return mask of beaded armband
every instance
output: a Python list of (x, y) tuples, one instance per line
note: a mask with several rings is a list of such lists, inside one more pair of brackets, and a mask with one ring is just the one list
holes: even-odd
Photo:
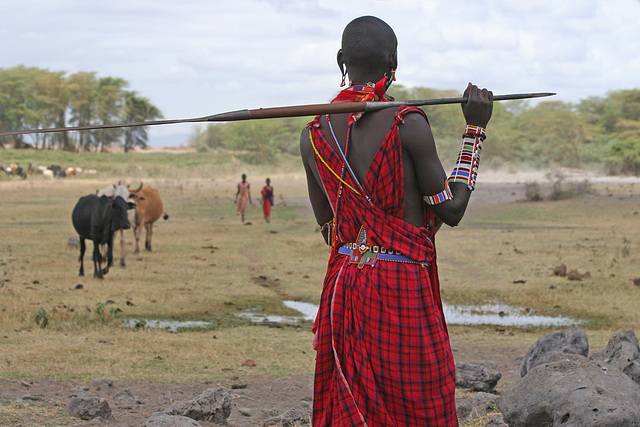
[(463, 137), (462, 147), (452, 173), (448, 179), (448, 183), (455, 182), (465, 183), (470, 190), (474, 190), (476, 181), (482, 145), (486, 135), (485, 129), (478, 126), (467, 125), (464, 132)]
[(436, 205), (441, 203), (447, 200), (453, 199), (453, 195), (449, 188), (448, 182), (449, 181), (445, 180), (445, 189), (441, 192), (431, 196), (424, 196), (423, 198), (425, 202), (429, 205)]

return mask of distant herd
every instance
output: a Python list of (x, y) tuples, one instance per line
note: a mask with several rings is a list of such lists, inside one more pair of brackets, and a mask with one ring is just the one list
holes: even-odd
[(87, 169), (71, 167), (65, 168), (59, 165), (41, 166), (34, 167), (31, 163), (25, 168), (14, 163), (13, 163), (6, 167), (0, 164), (0, 171), (3, 172), (10, 177), (16, 176), (26, 180), (28, 175), (37, 174), (42, 174), (45, 178), (53, 180), (55, 178), (63, 178), (82, 173), (87, 174), (97, 174), (96, 169)]
[[(94, 277), (100, 279), (106, 274), (113, 263), (113, 251), (114, 235), (120, 231), (121, 245), (120, 267), (125, 267), (125, 248), (124, 231), (132, 227), (136, 241), (134, 254), (139, 252), (139, 241), (143, 226), (146, 231), (145, 248), (148, 252), (152, 250), (151, 242), (153, 233), (153, 225), (161, 216), (166, 220), (168, 216), (163, 210), (163, 205), (158, 190), (152, 187), (143, 187), (142, 182), (137, 190), (133, 190), (119, 183), (111, 185), (98, 191), (94, 194), (81, 197), (74, 208), (72, 214), (72, 223), (80, 238), (80, 266), (79, 275), (84, 276), (84, 266), (83, 261), (86, 248), (85, 239), (91, 240), (93, 244)], [(106, 255), (102, 254), (101, 249), (105, 244), (107, 248)]]

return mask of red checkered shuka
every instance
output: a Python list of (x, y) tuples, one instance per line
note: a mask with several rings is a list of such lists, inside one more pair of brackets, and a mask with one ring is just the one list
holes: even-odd
[[(424, 227), (416, 227), (403, 221), (404, 205), (404, 178), (401, 147), (398, 128), (407, 113), (423, 111), (415, 108), (401, 107), (396, 113), (396, 120), (378, 151), (362, 184), (373, 205), (343, 185), (336, 227), (336, 239), (330, 258), (315, 326), (318, 342), (314, 391), (313, 426), (381, 426), (458, 426), (454, 399), (455, 385), (455, 369), (441, 303), (432, 228), (434, 217), (432, 211), (426, 210)], [(378, 260), (373, 267), (349, 263), (349, 256), (337, 254), (337, 248), (346, 243), (354, 243), (362, 226), (366, 229), (369, 244), (396, 250), (416, 261), (430, 262), (428, 267), (418, 264)], [(340, 174), (344, 162), (341, 156), (327, 141), (319, 127), (319, 116), (309, 126), (316, 152), (327, 164), (316, 158), (321, 179), (335, 211), (341, 181), (326, 166)], [(347, 172), (343, 180), (355, 189), (360, 189)]]

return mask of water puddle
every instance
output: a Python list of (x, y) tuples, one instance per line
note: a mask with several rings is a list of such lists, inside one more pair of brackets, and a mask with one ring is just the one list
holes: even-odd
[[(525, 328), (530, 327), (555, 327), (575, 325), (581, 322), (568, 317), (560, 316), (546, 316), (533, 314), (527, 309), (499, 304), (489, 304), (478, 306), (458, 306), (443, 304), (444, 313), (448, 325), (465, 325), (469, 326), (488, 325), (519, 327)], [(265, 323), (296, 324), (305, 321), (314, 321), (318, 310), (318, 305), (303, 302), (286, 300), (282, 302), (285, 306), (298, 312), (300, 314), (290, 316), (272, 315), (260, 313), (254, 309), (246, 310), (236, 316), (247, 319), (255, 323)], [(129, 319), (124, 322), (123, 326), (133, 328), (145, 328), (166, 329), (172, 332), (176, 332), (180, 329), (190, 329), (211, 327), (213, 323), (201, 321), (146, 320)]]
[(533, 314), (527, 309), (499, 304), (488, 304), (480, 306), (456, 306), (447, 304), (443, 304), (443, 309), (447, 324), (452, 325), (490, 325), (520, 327), (536, 327), (567, 326), (580, 323), (574, 319), (561, 316), (545, 316)]
[(150, 320), (128, 319), (123, 322), (123, 327), (134, 328), (163, 329), (166, 329), (172, 332), (176, 332), (180, 329), (190, 329), (203, 328), (213, 325), (209, 322), (201, 321), (188, 321), (166, 320)]
[(254, 310), (249, 310), (238, 314), (239, 317), (247, 318), (253, 322), (260, 323), (260, 322), (281, 323), (298, 323), (302, 321), (314, 321), (318, 310), (318, 306), (313, 304), (296, 301), (289, 301), (287, 300), (282, 303), (287, 307), (298, 311), (301, 315), (293, 316), (286, 316), (270, 315), (259, 313)]
[[(490, 325), (520, 327), (552, 327), (573, 325), (579, 323), (574, 319), (562, 316), (546, 316), (533, 314), (527, 309), (499, 304), (488, 304), (480, 306), (458, 306), (443, 304), (443, 308), (447, 324), (454, 325)], [(314, 321), (318, 310), (318, 305), (294, 301), (283, 301), (284, 305), (300, 312), (301, 316), (276, 316), (259, 313), (252, 311), (246, 311), (238, 315), (256, 322), (295, 323), (304, 320)]]

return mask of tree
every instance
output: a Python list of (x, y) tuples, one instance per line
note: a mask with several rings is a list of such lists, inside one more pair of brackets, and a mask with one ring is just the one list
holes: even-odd
[[(125, 100), (124, 105), (124, 114), (122, 118), (125, 123), (130, 123), (158, 119), (163, 117), (159, 109), (150, 103), (148, 99), (137, 95), (136, 91), (127, 91), (124, 95)], [(146, 149), (148, 140), (147, 127), (139, 126), (141, 127), (130, 127), (124, 129), (124, 151), (127, 152), (137, 146)]]
[[(36, 109), (36, 100), (33, 88), (33, 80), (31, 76), (36, 69), (20, 66), (6, 70), (0, 70), (0, 86), (2, 90), (0, 94), (0, 119), (1, 129), (6, 130), (13, 130), (26, 129), (37, 126), (40, 122), (38, 113)], [(23, 148), (27, 145), (21, 135), (7, 137), (15, 148)]]
[[(125, 93), (124, 88), (129, 85), (124, 79), (109, 77), (99, 78), (96, 96), (96, 104), (95, 116), (97, 120), (97, 124), (114, 124), (120, 121), (125, 104)], [(103, 151), (105, 147), (111, 146), (122, 137), (124, 133), (123, 129), (117, 128), (112, 129), (104, 129), (92, 131), (93, 145), (98, 151)]]
[[(69, 76), (68, 81), (70, 118), (69, 121), (72, 126), (86, 126), (91, 125), (95, 113), (98, 82), (94, 72), (79, 72)], [(83, 150), (88, 151), (91, 146), (91, 134), (88, 132), (78, 132), (76, 148), (77, 151)]]

